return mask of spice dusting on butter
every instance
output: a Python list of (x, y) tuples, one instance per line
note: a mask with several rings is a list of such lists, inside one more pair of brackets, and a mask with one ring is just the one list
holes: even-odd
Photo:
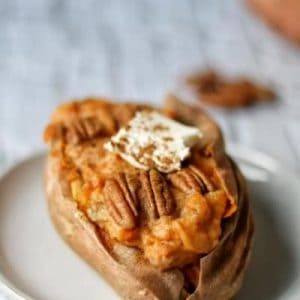
[(105, 144), (104, 148), (109, 151), (117, 154), (133, 166), (145, 170), (155, 168), (161, 172), (168, 173), (180, 169), (181, 163), (189, 156), (191, 147), (200, 139), (202, 135), (201, 131), (197, 128), (184, 125), (170, 119), (157, 112), (142, 111), (137, 113), (125, 128), (121, 128), (116, 135), (112, 136), (110, 141)]

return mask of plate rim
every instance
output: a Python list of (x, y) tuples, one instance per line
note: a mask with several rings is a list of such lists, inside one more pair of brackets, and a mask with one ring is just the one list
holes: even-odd
[[(232, 142), (228, 142), (226, 145), (226, 152), (231, 156), (239, 158), (243, 158), (252, 163), (263, 168), (269, 172), (276, 173), (279, 169), (289, 173), (293, 175), (300, 180), (300, 175), (295, 170), (288, 166), (283, 162), (276, 158), (262, 151), (237, 143)], [(12, 296), (19, 300), (39, 300), (33, 298), (19, 289), (19, 288), (9, 281), (3, 274), (0, 267), (0, 287), (8, 296)], [(1, 171), (0, 176), (0, 182), (16, 168), (20, 165), (40, 156), (47, 156), (47, 150), (43, 149), (42, 151), (41, 149), (30, 153), (10, 163)]]

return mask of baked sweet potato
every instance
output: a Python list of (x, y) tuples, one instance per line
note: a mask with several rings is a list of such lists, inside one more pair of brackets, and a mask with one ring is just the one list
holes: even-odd
[[(200, 183), (208, 190), (204, 192), (195, 185), (188, 186), (188, 192), (172, 178), (172, 174), (165, 175), (153, 173), (146, 175), (157, 184), (163, 189), (170, 188), (170, 197), (176, 198), (175, 204), (176, 208), (167, 216), (160, 214), (152, 221), (142, 203), (146, 201), (147, 193), (142, 193), (143, 185), (138, 188), (137, 220), (129, 222), (134, 214), (122, 205), (121, 217), (109, 214), (108, 203), (115, 191), (107, 188), (109, 178), (121, 169), (124, 175), (116, 175), (117, 184), (128, 174), (141, 174), (121, 158), (111, 156), (104, 162), (105, 153), (99, 140), (108, 140), (111, 135), (128, 122), (137, 109), (152, 109), (152, 108), (130, 104), (123, 105), (114, 105), (102, 100), (91, 100), (69, 104), (62, 107), (55, 113), (50, 124), (45, 132), (45, 140), (52, 145), (46, 165), (46, 191), (50, 216), (58, 232), (67, 243), (112, 286), (123, 299), (155, 299), (172, 300), (179, 299), (222, 300), (231, 299), (240, 287), (250, 255), (253, 236), (253, 224), (245, 181), (237, 167), (226, 154), (221, 133), (217, 125), (201, 110), (183, 104), (174, 97), (169, 97), (163, 110), (166, 115), (180, 122), (201, 128), (203, 136), (198, 150), (201, 156), (190, 159), (183, 168), (188, 168), (192, 161), (205, 177)], [(181, 240), (164, 256), (158, 258), (148, 253), (150, 248), (141, 246), (141, 236), (149, 239), (149, 224), (163, 222), (176, 222), (178, 217), (179, 205), (177, 194), (185, 201), (205, 201), (220, 202), (226, 199), (220, 220), (215, 218), (214, 222), (218, 224), (214, 232), (216, 236), (208, 252), (202, 243), (197, 249), (187, 249)], [(166, 240), (164, 236), (155, 250), (160, 253), (160, 248), (173, 239), (173, 235)], [(214, 228), (208, 221), (205, 228)], [(196, 174), (187, 169), (189, 176)], [(98, 213), (95, 217), (95, 206)], [(173, 234), (178, 234), (175, 228)]]

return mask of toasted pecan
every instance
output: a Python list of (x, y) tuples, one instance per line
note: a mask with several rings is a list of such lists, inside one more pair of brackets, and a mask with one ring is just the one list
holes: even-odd
[(167, 183), (163, 176), (155, 169), (151, 169), (149, 172), (144, 171), (140, 172), (140, 178), (143, 189), (145, 193), (145, 203), (146, 209), (148, 214), (151, 219), (156, 219), (162, 216), (171, 214), (174, 207), (174, 200), (170, 191), (169, 190)]
[(103, 191), (107, 207), (108, 210), (113, 220), (120, 226), (124, 228), (129, 229), (134, 228), (136, 224), (138, 213), (138, 205), (137, 198), (136, 194), (139, 183), (133, 176), (128, 174), (120, 173), (115, 178), (106, 180)]
[(77, 119), (71, 121), (66, 127), (67, 128), (66, 133), (66, 138), (68, 142), (74, 144), (78, 144), (78, 143), (95, 137), (104, 129), (103, 126), (98, 118), (94, 117), (87, 117), (83, 118)]
[(199, 97), (199, 99), (208, 104), (216, 106), (220, 106), (230, 108), (241, 107), (251, 105), (256, 102), (271, 101), (276, 98), (274, 91), (268, 87), (255, 83), (248, 79), (240, 78), (229, 80), (225, 79), (214, 71), (210, 70), (190, 76), (187, 80), (187, 84), (193, 88)]
[(62, 140), (68, 143), (73, 144), (77, 144), (86, 140), (94, 138), (100, 135), (105, 133), (105, 128), (100, 120), (97, 117), (91, 116), (90, 117), (78, 118), (79, 117), (74, 118), (64, 121), (59, 121), (55, 123), (50, 124), (45, 131), (44, 138), (46, 142), (53, 141)]
[(184, 192), (192, 192), (190, 191), (198, 192), (204, 194), (208, 192), (210, 192), (214, 190), (214, 188), (211, 182), (203, 172), (198, 168), (192, 165), (181, 170), (176, 172), (169, 175), (169, 178), (172, 184), (176, 187)]

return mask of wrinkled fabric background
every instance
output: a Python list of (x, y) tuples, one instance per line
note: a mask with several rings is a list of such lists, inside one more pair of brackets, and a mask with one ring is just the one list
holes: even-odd
[[(171, 91), (183, 92), (182, 80), (189, 72), (207, 67), (214, 67), (231, 76), (246, 75), (261, 82), (274, 85), (280, 97), (278, 104), (262, 105), (248, 109), (231, 112), (220, 110), (209, 110), (221, 125), (227, 139), (265, 152), (279, 159), (293, 169), (300, 171), (300, 49), (267, 28), (252, 12), (247, 10), (243, 0), (189, 0), (184, 1), (164, 0), (106, 1), (94, 0), (78, 1), (46, 0), (0, 0), (0, 172), (17, 160), (44, 147), (41, 138), (43, 129), (56, 105), (71, 98), (78, 98), (90, 95), (98, 95), (131, 100), (144, 100), (159, 105), (165, 94)], [(0, 299), (6, 299), (0, 290)]]

